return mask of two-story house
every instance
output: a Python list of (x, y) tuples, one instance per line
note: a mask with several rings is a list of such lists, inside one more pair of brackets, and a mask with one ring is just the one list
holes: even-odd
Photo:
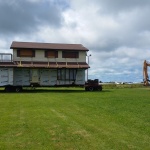
[(61, 86), (70, 85), (84, 85), (85, 83), (85, 70), (89, 68), (88, 64), (86, 62), (86, 56), (88, 49), (83, 46), (84, 45), (78, 44), (67, 44), (49, 43), (45, 43), (25, 42), (19, 42), (13, 41), (10, 48), (14, 50), (13, 51), (12, 62), (8, 63), (4, 65), (0, 64), (1, 69), (5, 66), (5, 71), (7, 66), (10, 73), (9, 78), (13, 78), (11, 80), (11, 84), (15, 86), (52, 86), (59, 85), (57, 86), (63, 85)]

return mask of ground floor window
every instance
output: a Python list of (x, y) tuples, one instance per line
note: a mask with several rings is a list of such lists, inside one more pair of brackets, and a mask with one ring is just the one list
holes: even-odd
[(57, 72), (57, 79), (60, 80), (75, 80), (76, 78), (77, 69), (58, 69)]
[(75, 80), (76, 78), (76, 74), (77, 70), (75, 69), (70, 69), (69, 76), (70, 80)]

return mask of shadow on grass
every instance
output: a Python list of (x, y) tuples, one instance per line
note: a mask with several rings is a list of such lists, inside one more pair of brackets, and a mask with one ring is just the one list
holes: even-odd
[[(101, 91), (85, 91), (84, 88), (39, 88), (41, 89), (35, 88), (36, 89), (27, 88), (29, 89), (24, 89), (20, 92), (18, 93), (25, 93), (23, 94), (28, 93), (93, 93), (97, 92), (95, 93), (99, 92), (97, 93), (111, 92), (110, 90), (106, 89), (105, 89)], [(0, 94), (3, 93), (11, 94), (16, 93), (15, 91), (9, 92), (5, 92), (4, 89), (0, 89)]]

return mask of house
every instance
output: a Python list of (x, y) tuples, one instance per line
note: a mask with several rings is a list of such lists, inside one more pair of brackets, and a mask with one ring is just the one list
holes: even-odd
[(68, 85), (84, 85), (85, 83), (85, 70), (89, 68), (89, 66), (86, 62), (86, 55), (89, 50), (87, 48), (80, 44), (70, 44), (48, 43), (26, 42), (21, 42), (13, 41), (10, 48), (11, 49), (13, 50), (13, 54), (11, 57), (11, 62), (0, 62), (0, 69), (4, 71), (4, 67), (6, 71), (10, 73), (6, 73), (4, 74), (8, 74), (9, 81), (4, 84), (0, 84), (1, 85), (9, 84), (15, 86), (52, 86), (59, 85), (57, 86), (63, 85), (61, 86)]

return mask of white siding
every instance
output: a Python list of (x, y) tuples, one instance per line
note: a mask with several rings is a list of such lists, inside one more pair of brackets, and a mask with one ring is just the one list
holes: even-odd
[(13, 68), (0, 68), (0, 86), (11, 85), (13, 85)]
[(40, 72), (40, 85), (43, 86), (52, 86), (56, 84), (57, 84), (57, 70), (55, 69), (41, 69)]
[(22, 68), (15, 68), (14, 71), (14, 79), (13, 83), (14, 81), (14, 86), (29, 86), (30, 84), (30, 69)]
[[(26, 68), (0, 68), (0, 86), (10, 85), (19, 86), (29, 86), (31, 81), (32, 75), (32, 69)], [(72, 84), (73, 82), (73, 80), (69, 79), (71, 80), (57, 80), (57, 69), (38, 69), (39, 73), (39, 82), (41, 86), (53, 86), (57, 84), (58, 85), (65, 85)], [(85, 70), (83, 69), (78, 69), (77, 72), (75, 82), (76, 85), (80, 85), (85, 83)], [(69, 71), (66, 71), (66, 78), (68, 79), (69, 77)]]
[(29, 57), (17, 57), (17, 51), (15, 48), (13, 51), (13, 60), (16, 61), (21, 61), (19, 60), (24, 61), (41, 61), (46, 62), (44, 61), (48, 62), (47, 61), (53, 62), (57, 61), (58, 62), (86, 62), (86, 51), (79, 51), (79, 58), (62, 58), (62, 53), (61, 49), (59, 52), (58, 50), (58, 58), (45, 58), (45, 51), (43, 50), (35, 50), (35, 57), (31, 58), (32, 57), (27, 58)]
[(74, 83), (79, 84), (85, 84), (85, 70), (83, 69), (78, 69), (77, 72), (76, 78), (76, 82)]

